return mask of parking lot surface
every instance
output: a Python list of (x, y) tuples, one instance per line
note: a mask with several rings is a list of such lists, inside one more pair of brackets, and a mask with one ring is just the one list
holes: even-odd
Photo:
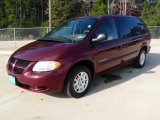
[[(14, 48), (4, 47), (10, 45), (8, 42), (0, 42), (0, 106), (0, 120), (160, 120), (160, 63), (160, 40), (152, 40), (152, 48), (150, 52), (147, 57), (146, 67), (139, 69), (133, 68), (131, 65), (125, 66), (116, 70), (103, 74), (105, 75), (97, 76), (92, 85), (92, 86), (87, 95), (80, 99), (68, 98), (65, 94), (59, 93), (49, 93), (47, 94), (30, 92), (13, 85), (8, 82), (7, 74), (6, 69), (6, 64), (10, 54), (16, 49)], [(28, 43), (18, 42), (18, 48), (22, 45)]]

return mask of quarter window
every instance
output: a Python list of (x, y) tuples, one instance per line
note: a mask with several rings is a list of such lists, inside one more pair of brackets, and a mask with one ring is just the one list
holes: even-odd
[(120, 35), (121, 38), (125, 38), (130, 37), (141, 35), (147, 33), (148, 31), (146, 27), (142, 21), (135, 17), (136, 18), (132, 17), (116, 17), (115, 19)]

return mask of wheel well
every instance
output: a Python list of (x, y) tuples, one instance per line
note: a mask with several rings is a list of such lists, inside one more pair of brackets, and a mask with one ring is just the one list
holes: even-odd
[(91, 61), (85, 60), (81, 61), (80, 61), (74, 64), (69, 70), (67, 74), (68, 76), (68, 74), (71, 70), (71, 69), (77, 65), (82, 65), (86, 67), (91, 71), (92, 78), (93, 80), (95, 71), (94, 65)]
[[(73, 65), (72, 66), (67, 73), (66, 78), (68, 77), (69, 72), (70, 74), (71, 69), (77, 65), (82, 65), (88, 68), (91, 72), (92, 81), (94, 78), (95, 70), (94, 65), (91, 61), (85, 60), (81, 61), (80, 61), (76, 63)], [(67, 84), (67, 79), (66, 80), (65, 78), (64, 85), (64, 91), (65, 89), (65, 88)]]
[(148, 49), (147, 51), (147, 46), (143, 46), (141, 49), (141, 50), (145, 50), (147, 53)]

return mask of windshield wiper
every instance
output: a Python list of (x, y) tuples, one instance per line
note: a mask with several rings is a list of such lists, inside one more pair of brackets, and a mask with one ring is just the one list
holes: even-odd
[(72, 42), (73, 44), (74, 41), (68, 38), (62, 36), (58, 36), (58, 38), (63, 40)]
[(53, 42), (59, 42), (66, 43), (64, 41), (56, 40), (45, 39), (41, 38), (43, 39), (39, 39), (36, 41), (43, 41), (46, 42), (44, 41)]
[(73, 44), (73, 40), (67, 38), (62, 36), (47, 36), (41, 39), (44, 40), (48, 40), (52, 41), (65, 42), (72, 42)]

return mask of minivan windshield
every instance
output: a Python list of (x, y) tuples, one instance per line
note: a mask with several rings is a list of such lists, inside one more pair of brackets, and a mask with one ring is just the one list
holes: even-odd
[(66, 22), (65, 22), (57, 27), (55, 28), (41, 39), (39, 40), (48, 41), (54, 41), (72, 43), (77, 43), (83, 41), (85, 38), (90, 32), (97, 20), (96, 18), (75, 18), (77, 19), (72, 19)]

